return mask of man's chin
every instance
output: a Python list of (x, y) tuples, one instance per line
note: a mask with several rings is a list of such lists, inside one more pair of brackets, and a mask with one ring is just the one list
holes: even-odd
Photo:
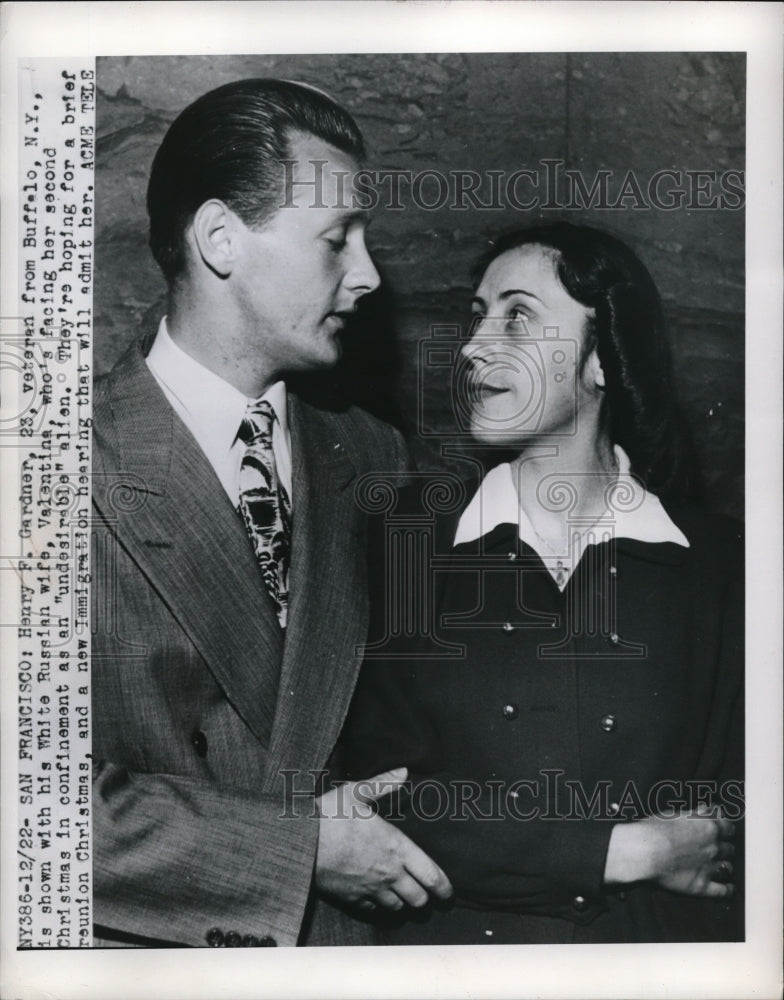
[(343, 354), (342, 346), (336, 337), (322, 345), (318, 353), (314, 353), (307, 357), (301, 359), (299, 363), (291, 366), (287, 374), (304, 376), (326, 372), (336, 367)]

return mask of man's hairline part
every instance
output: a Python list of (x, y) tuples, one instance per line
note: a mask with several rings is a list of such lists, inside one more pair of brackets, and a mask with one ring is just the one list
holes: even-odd
[[(218, 202), (252, 232), (263, 232), (282, 210), (289, 207), (300, 207), (280, 204), (265, 209), (260, 218), (249, 223), (244, 220), (238, 211), (223, 199), (214, 196), (206, 199), (196, 207), (183, 226), (183, 264), (177, 272), (166, 279), (167, 288), (171, 291), (187, 276), (191, 261), (191, 255), (187, 239), (187, 234), (201, 208), (210, 201)], [(364, 157), (359, 157), (356, 153), (342, 150), (316, 133), (293, 126), (288, 126), (283, 133), (283, 140), (285, 144), (285, 160), (292, 161), (293, 145), (298, 137), (308, 140), (315, 140), (344, 158), (353, 162), (357, 172), (363, 168)], [(349, 222), (360, 221), (366, 228), (373, 217), (369, 211), (361, 208), (348, 210), (348, 206), (346, 213), (342, 218)], [(316, 88), (306, 84), (300, 84), (326, 97), (330, 96)], [(295, 83), (299, 81), (283, 81)]]

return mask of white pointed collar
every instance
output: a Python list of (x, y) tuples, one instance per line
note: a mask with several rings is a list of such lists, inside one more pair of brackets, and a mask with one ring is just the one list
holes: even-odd
[[(617, 481), (611, 495), (611, 512), (597, 523), (598, 535), (603, 536), (610, 532), (614, 538), (625, 538), (652, 543), (670, 542), (689, 548), (688, 539), (673, 522), (656, 496), (646, 491), (640, 482), (630, 473), (630, 460), (622, 448), (616, 444), (614, 449), (619, 469)], [(511, 464), (505, 463), (493, 468), (485, 477), (459, 520), (454, 545), (476, 540), (503, 523), (518, 524), (519, 538), (529, 545), (544, 559), (546, 554), (525, 510), (520, 506)]]

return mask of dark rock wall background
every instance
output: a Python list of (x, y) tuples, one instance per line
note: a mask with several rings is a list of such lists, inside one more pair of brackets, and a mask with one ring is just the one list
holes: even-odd
[[(434, 325), (448, 328), (466, 323), (472, 266), (493, 233), (543, 217), (587, 221), (610, 229), (635, 247), (659, 284), (670, 321), (680, 394), (694, 435), (713, 507), (741, 516), (743, 511), (744, 367), (744, 212), (730, 191), (720, 205), (722, 172), (745, 170), (745, 59), (734, 53), (504, 54), (227, 56), (103, 58), (98, 61), (98, 141), (95, 323), (97, 372), (107, 370), (138, 331), (154, 329), (164, 309), (165, 287), (146, 246), (145, 188), (151, 159), (169, 123), (186, 104), (208, 89), (243, 76), (280, 76), (309, 82), (328, 90), (351, 110), (365, 132), (373, 168), (419, 171), (535, 171), (540, 179), (538, 210), (442, 207), (429, 211), (415, 205), (409, 187), (402, 187), (401, 208), (378, 213), (368, 232), (368, 242), (385, 284), (367, 303), (357, 327), (347, 335), (343, 374), (360, 402), (405, 426), (420, 465), (436, 466), (442, 443), (455, 437), (448, 366), (421, 366), (419, 355)], [(628, 172), (633, 171), (647, 208), (633, 189), (618, 208), (570, 208), (564, 170), (579, 170), (589, 188), (599, 171), (608, 170), (609, 204), (616, 202)], [(661, 186), (685, 191), (680, 205), (668, 210), (650, 205), (646, 185), (661, 169), (681, 172), (680, 181)], [(547, 158), (564, 161), (547, 207), (544, 185)], [(691, 195), (686, 171), (716, 171), (715, 178), (702, 181), (706, 193)], [(422, 184), (420, 200), (439, 200), (433, 179)], [(536, 192), (523, 181), (517, 191), (522, 201)], [(483, 204), (491, 201), (489, 182), (476, 193)]]

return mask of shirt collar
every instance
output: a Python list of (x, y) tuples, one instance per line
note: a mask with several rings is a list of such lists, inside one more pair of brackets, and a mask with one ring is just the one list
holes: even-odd
[[(599, 521), (596, 526), (611, 529), (613, 536), (651, 543), (671, 542), (689, 548), (688, 539), (673, 522), (655, 495), (646, 491), (640, 482), (630, 473), (630, 460), (622, 448), (616, 444), (614, 449), (619, 468), (618, 478), (612, 494), (613, 511)], [(455, 545), (476, 540), (503, 523), (517, 524), (520, 539), (538, 551), (540, 547), (535, 532), (527, 515), (519, 503), (511, 465), (505, 463), (493, 468), (484, 479), (460, 518), (454, 541)]]
[[(199, 439), (208, 440), (225, 452), (229, 451), (233, 445), (250, 399), (225, 380), (187, 354), (171, 339), (164, 317), (161, 321), (155, 340), (147, 358), (149, 368), (176, 399), (194, 426), (199, 428)], [(271, 404), (284, 435), (288, 436), (286, 387), (284, 381), (277, 381), (260, 397)]]

